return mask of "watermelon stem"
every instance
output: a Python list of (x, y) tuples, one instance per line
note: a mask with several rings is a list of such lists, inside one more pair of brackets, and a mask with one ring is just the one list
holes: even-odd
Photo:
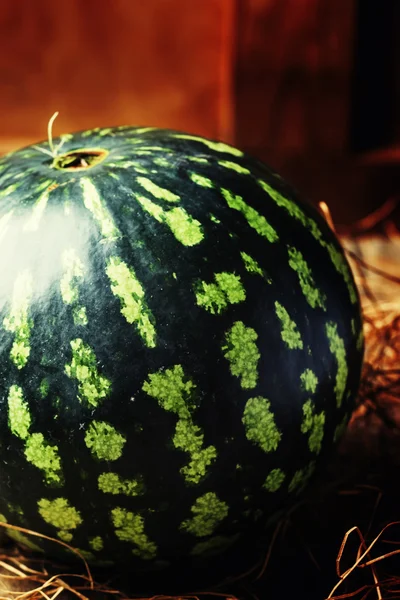
[(33, 147), (45, 154), (49, 155), (53, 158), (56, 158), (58, 152), (62, 146), (65, 141), (65, 138), (62, 138), (60, 144), (54, 149), (52, 130), (53, 124), (55, 120), (59, 114), (59, 111), (56, 111), (49, 120), (47, 129), (48, 137), (48, 143), (50, 150), (45, 149), (35, 145)]

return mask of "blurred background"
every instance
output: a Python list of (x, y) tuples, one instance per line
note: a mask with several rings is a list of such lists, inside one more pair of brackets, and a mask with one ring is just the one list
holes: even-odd
[(46, 138), (47, 121), (56, 110), (60, 111), (53, 134), (99, 126), (130, 124), (166, 127), (220, 139), (236, 145), (270, 164), (313, 202), (326, 201), (338, 226), (354, 222), (398, 193), (400, 150), (400, 44), (396, 35), (400, 26), (400, 1), (392, 0), (95, 0), (55, 2), (51, 0), (0, 0), (0, 154)]

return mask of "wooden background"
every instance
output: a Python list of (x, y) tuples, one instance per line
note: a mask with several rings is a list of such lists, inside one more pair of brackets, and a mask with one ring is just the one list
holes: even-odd
[(348, 222), (365, 214), (388, 195), (381, 172), (366, 166), (349, 151), (349, 115), (355, 27), (355, 0), (84, 0), (57, 2), (50, 0), (1, 0), (0, 23), (0, 153), (46, 138), (46, 123), (55, 110), (61, 111), (53, 130), (55, 135), (67, 131), (118, 124), (154, 125), (181, 129), (234, 143), (269, 163), (315, 203), (323, 199), (328, 203), (337, 222)]

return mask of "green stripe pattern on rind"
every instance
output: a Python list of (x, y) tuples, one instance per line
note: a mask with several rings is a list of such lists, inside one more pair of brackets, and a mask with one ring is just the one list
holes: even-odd
[(203, 230), (200, 222), (187, 213), (185, 209), (181, 207), (177, 207), (165, 209), (142, 195), (135, 194), (135, 198), (140, 204), (144, 210), (159, 222), (166, 224), (178, 242), (185, 246), (193, 246), (199, 244), (204, 238)]
[(288, 264), (297, 274), (302, 292), (308, 303), (313, 308), (319, 307), (326, 311), (326, 296), (317, 288), (310, 268), (300, 251), (294, 247), (290, 246), (288, 248), (288, 253), (289, 259)]
[(231, 209), (239, 211), (244, 217), (250, 226), (261, 236), (265, 238), (272, 243), (279, 241), (279, 236), (277, 232), (267, 221), (264, 216), (260, 215), (256, 210), (245, 202), (242, 196), (236, 195), (226, 189), (221, 188), (221, 194)]
[(281, 328), (281, 335), (282, 339), (285, 343), (290, 349), (303, 349), (303, 342), (299, 331), (295, 322), (291, 318), (288, 312), (284, 306), (277, 301), (275, 303), (275, 311), (278, 318), (280, 322)]
[[(145, 343), (149, 347), (155, 347), (156, 332), (152, 322), (153, 318), (145, 302), (143, 289), (133, 269), (128, 266), (119, 256), (112, 256), (107, 260), (106, 272), (111, 282), (111, 289), (114, 295), (118, 297), (122, 305), (121, 312), (129, 324), (136, 324), (139, 333)], [(108, 242), (115, 242), (121, 235), (113, 220), (109, 211), (90, 178), (81, 178), (84, 203), (86, 207), (92, 214), (99, 226), (104, 240)]]
[(106, 241), (111, 242), (116, 240), (121, 237), (121, 234), (116, 226), (110, 213), (105, 203), (101, 198), (93, 182), (88, 178), (81, 178), (80, 182), (82, 187), (84, 204), (86, 208), (90, 211), (100, 228), (101, 234)]
[(137, 177), (136, 182), (155, 198), (169, 202), (179, 202), (180, 197), (176, 194), (167, 189), (163, 188), (159, 186), (150, 179), (143, 177)]
[(351, 302), (355, 305), (358, 301), (357, 292), (352, 276), (350, 268), (344, 257), (334, 244), (326, 241), (315, 220), (305, 214), (300, 206), (290, 199), (285, 197), (263, 180), (257, 180), (260, 187), (274, 200), (277, 205), (285, 210), (292, 217), (300, 221), (303, 226), (308, 229), (313, 236), (328, 252), (332, 262), (336, 270), (343, 278), (348, 289)]
[(348, 369), (345, 345), (343, 339), (339, 336), (336, 323), (331, 322), (326, 324), (326, 332), (329, 342), (329, 347), (331, 352), (336, 358), (338, 368), (336, 376), (336, 380), (334, 390), (336, 395), (337, 405), (339, 409), (342, 403), (347, 383)]
[(194, 398), (195, 384), (189, 379), (185, 377), (184, 371), (181, 365), (175, 365), (173, 368), (150, 374), (143, 385), (143, 389), (147, 394), (156, 399), (162, 408), (177, 415), (178, 420), (172, 441), (175, 447), (189, 454), (190, 458), (189, 464), (180, 469), (187, 483), (198, 484), (206, 474), (208, 468), (214, 461), (217, 455), (215, 446), (203, 447), (204, 441), (204, 435), (200, 427), (194, 424), (192, 415), (195, 410)]
[(114, 255), (107, 262), (106, 272), (111, 282), (111, 289), (114, 295), (119, 298), (122, 307), (121, 312), (129, 324), (135, 324), (142, 339), (148, 347), (153, 348), (156, 346), (156, 331), (153, 324), (154, 318), (146, 303), (144, 290), (135, 273), (131, 267)]
[(214, 152), (227, 153), (239, 157), (243, 156), (243, 152), (240, 150), (225, 143), (221, 142), (215, 142), (198, 136), (187, 134), (172, 134), (174, 138), (192, 141), (198, 142), (203, 145), (208, 149)]
[(32, 276), (27, 270), (18, 275), (14, 285), (10, 312), (8, 316), (4, 318), (3, 325), (6, 330), (14, 334), (14, 340), (9, 357), (18, 369), (22, 369), (27, 363), (30, 353), (30, 339), (31, 329), (33, 325), (32, 319), (29, 318), (29, 304), (31, 300), (33, 291), (33, 281)]

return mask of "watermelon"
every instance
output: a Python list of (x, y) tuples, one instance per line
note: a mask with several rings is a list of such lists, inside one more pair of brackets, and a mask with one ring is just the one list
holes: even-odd
[(0, 415), (0, 520), (58, 539), (63, 545), (8, 528), (9, 535), (34, 551), (74, 559), (74, 549), (94, 564), (127, 564), (136, 573), (183, 565), (202, 565), (240, 549), (243, 555), (251, 539), (258, 539), (273, 520), (296, 501), (314, 473), (333, 452), (351, 414), (359, 383), (363, 352), (362, 323), (359, 298), (350, 268), (338, 239), (314, 206), (305, 202), (283, 179), (266, 165), (227, 144), (178, 131), (146, 127), (113, 127), (77, 132), (11, 153), (0, 160), (0, 391), (3, 410)]

